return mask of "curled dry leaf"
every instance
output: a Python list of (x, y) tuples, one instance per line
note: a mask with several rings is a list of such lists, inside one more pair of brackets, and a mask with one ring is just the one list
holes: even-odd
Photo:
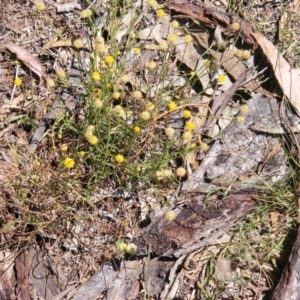
[(11, 42), (9, 42), (7, 46), (6, 44), (6, 48), (12, 52), (12, 53), (16, 54), (19, 59), (33, 72), (41, 79), (44, 75), (44, 72), (42, 67), (36, 58), (33, 57), (29, 52), (15, 44)]
[(268, 59), (273, 69), (276, 78), (285, 96), (289, 99), (291, 103), (294, 107), (300, 116), (300, 95), (299, 91), (300, 71), (299, 69), (292, 69), (290, 65), (271, 42), (259, 32), (254, 32), (253, 36), (256, 40), (262, 49), (264, 53)]

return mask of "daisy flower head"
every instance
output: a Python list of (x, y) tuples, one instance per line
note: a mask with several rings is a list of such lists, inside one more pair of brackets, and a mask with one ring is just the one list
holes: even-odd
[(121, 163), (124, 162), (124, 156), (120, 154), (119, 154), (115, 156), (115, 160), (117, 163)]
[(95, 98), (94, 105), (96, 108), (102, 108), (103, 104), (103, 103), (98, 97), (96, 100)]
[(80, 17), (83, 18), (88, 18), (92, 16), (92, 10), (88, 9), (84, 10), (83, 9), (80, 13)]
[(138, 126), (134, 126), (134, 128), (133, 129), (135, 133), (139, 133), (141, 130), (142, 129)]
[(227, 80), (227, 76), (224, 74), (220, 74), (218, 78), (217, 79), (220, 84), (225, 84)]
[(191, 111), (189, 110), (184, 110), (183, 112), (183, 116), (186, 120), (187, 119), (191, 117)]
[(105, 57), (105, 62), (110, 65), (114, 62), (114, 58), (111, 56), (109, 55)]
[(14, 84), (16, 86), (20, 86), (22, 83), (22, 79), (18, 77), (16, 79), (15, 77)]
[(135, 54), (137, 55), (140, 54), (141, 51), (140, 48), (137, 47), (133, 48), (134, 55)]
[(175, 29), (178, 29), (180, 25), (178, 21), (175, 20), (171, 22), (171, 26)]
[(127, 253), (132, 255), (136, 253), (137, 249), (137, 246), (133, 243), (131, 243), (127, 245), (127, 249), (126, 251)]
[(151, 117), (150, 113), (147, 111), (143, 111), (140, 115), (141, 119), (146, 120), (144, 121), (148, 121)]
[(61, 79), (65, 79), (66, 78), (66, 74), (65, 71), (64, 71), (60, 69), (61, 70), (59, 70), (56, 72), (57, 76)]
[(113, 99), (115, 100), (119, 100), (120, 96), (120, 93), (118, 92), (114, 92), (112, 96)]
[(245, 120), (245, 117), (243, 116), (239, 116), (236, 118), (236, 122), (240, 124), (243, 124)]
[(165, 219), (168, 221), (173, 221), (174, 220), (176, 216), (174, 212), (172, 210), (168, 210), (170, 211), (167, 211), (165, 215)]
[(96, 145), (98, 142), (98, 138), (96, 136), (92, 135), (92, 136), (88, 138), (88, 142), (92, 145)]
[(83, 48), (84, 44), (83, 46), (83, 41), (81, 39), (77, 39), (73, 42), (73, 46), (78, 49)]
[(73, 168), (75, 166), (75, 162), (72, 158), (68, 157), (64, 160), (64, 166), (69, 169)]
[(86, 152), (84, 151), (80, 151), (79, 154), (82, 158), (83, 157), (86, 155)]
[(157, 66), (156, 62), (152, 61), (148, 63), (147, 66), (150, 70), (154, 70)]
[(186, 122), (185, 129), (189, 131), (193, 131), (195, 127), (195, 124), (192, 122)]
[(42, 2), (38, 2), (36, 5), (37, 10), (42, 11), (46, 10), (44, 9), (46, 8), (44, 3)]
[(238, 58), (242, 58), (243, 56), (243, 51), (238, 49), (235, 51), (235, 56)]
[(183, 167), (178, 167), (176, 170), (176, 175), (179, 177), (184, 177), (186, 174), (186, 169)]
[(203, 150), (201, 151), (206, 152), (208, 149), (208, 144), (206, 143), (202, 143), (204, 142), (200, 143), (199, 147), (200, 145), (200, 150)]
[(91, 76), (94, 81), (99, 81), (101, 78), (101, 76), (99, 72), (95, 71), (94, 71)]
[(177, 35), (175, 34), (169, 34), (167, 38), (168, 41), (174, 43), (177, 39)]
[(175, 131), (174, 128), (170, 127), (166, 127), (168, 128), (165, 128), (165, 134), (170, 138), (174, 135)]
[(47, 79), (46, 83), (49, 88), (51, 88), (55, 87), (55, 81), (52, 79)]
[(128, 75), (123, 75), (123, 77), (122, 75), (120, 79), (123, 84), (124, 84), (128, 83), (130, 79)]
[(63, 144), (60, 146), (60, 150), (63, 152), (67, 151), (68, 149), (68, 145), (67, 144)]
[(162, 41), (159, 45), (159, 49), (163, 51), (166, 51), (168, 48), (168, 44), (167, 43), (163, 41), (163, 43)]
[(146, 3), (151, 7), (154, 9), (155, 9), (159, 6), (158, 5), (157, 1), (153, 0), (147, 0)]
[(232, 23), (230, 27), (232, 31), (233, 30), (235, 32), (240, 30), (240, 24), (236, 22), (235, 22), (233, 23)]
[(137, 99), (137, 100), (142, 98), (142, 93), (139, 91), (134, 91), (133, 94), (133, 98), (136, 99)]
[(177, 105), (174, 101), (172, 101), (168, 104), (168, 108), (170, 111), (174, 111), (176, 109)]
[(192, 140), (193, 136), (193, 134), (189, 131), (185, 131), (182, 136), (182, 139), (187, 142)]
[(155, 109), (155, 104), (151, 102), (147, 102), (146, 105), (146, 110), (151, 112), (152, 111)]
[(186, 35), (184, 38), (185, 43), (191, 43), (193, 40), (192, 36), (190, 35)]
[(245, 59), (249, 59), (251, 56), (251, 52), (248, 50), (244, 50), (242, 53), (242, 58)]
[(243, 114), (247, 114), (249, 110), (249, 109), (248, 105), (241, 105), (239, 110), (241, 110), (239, 111)]
[(157, 17), (160, 18), (164, 16), (165, 14), (164, 10), (162, 9), (158, 9), (156, 12)]

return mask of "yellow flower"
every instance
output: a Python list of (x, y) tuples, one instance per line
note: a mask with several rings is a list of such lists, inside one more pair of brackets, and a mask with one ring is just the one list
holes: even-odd
[(204, 58), (203, 63), (206, 67), (209, 67), (211, 64), (211, 60), (207, 59), (205, 59)]
[(101, 36), (97, 36), (95, 40), (96, 44), (100, 44), (104, 45), (105, 43), (105, 41), (103, 37)]
[(168, 210), (170, 211), (167, 211), (165, 215), (165, 219), (169, 221), (173, 221), (174, 220), (176, 216), (174, 212), (172, 210)]
[(158, 5), (157, 1), (153, 0), (147, 0), (146, 3), (154, 9), (155, 9), (159, 6)]
[(145, 120), (145, 121), (149, 120), (151, 116), (149, 112), (147, 111), (143, 111), (140, 115), (141, 119)]
[(103, 102), (99, 99), (97, 98), (94, 102), (94, 106), (97, 108), (101, 108), (103, 106)]
[(57, 76), (61, 79), (65, 79), (66, 77), (66, 73), (62, 70), (61, 69), (57, 71)]
[(158, 171), (157, 170), (156, 175), (157, 180), (162, 180), (163, 178), (163, 172), (162, 171)]
[(86, 152), (84, 151), (80, 151), (79, 154), (82, 158), (83, 157), (86, 155)]
[(192, 77), (196, 75), (196, 72), (195, 71), (191, 71), (190, 74)]
[(191, 117), (191, 111), (189, 110), (184, 110), (183, 113), (183, 117), (187, 119)]
[(100, 73), (96, 71), (95, 70), (92, 74), (92, 76), (91, 76), (93, 80), (98, 81), (101, 79)]
[(172, 172), (170, 170), (166, 169), (162, 171), (163, 177), (168, 178), (172, 176)]
[(247, 114), (249, 110), (249, 107), (247, 105), (243, 105), (239, 107), (241, 108), (239, 109), (242, 114)]
[(118, 100), (120, 97), (120, 93), (118, 92), (114, 92), (112, 96), (112, 97), (114, 100)]
[(238, 116), (236, 119), (237, 123), (241, 124), (244, 123), (245, 119), (244, 116)]
[(73, 46), (78, 49), (83, 48), (83, 41), (81, 39), (77, 39), (73, 42)]
[(179, 177), (184, 177), (186, 175), (186, 171), (184, 167), (180, 167), (176, 169), (176, 175)]
[(111, 56), (106, 56), (105, 61), (107, 64), (112, 64), (114, 62), (114, 58)]
[(52, 79), (48, 79), (46, 83), (49, 88), (51, 88), (55, 87), (55, 81)]
[(137, 55), (140, 54), (141, 51), (140, 48), (135, 47), (136, 48), (133, 48), (134, 55), (135, 54)]
[(118, 244), (119, 249), (122, 251), (126, 252), (127, 250), (127, 244), (123, 242), (122, 242)]
[(168, 109), (171, 111), (175, 110), (177, 106), (177, 104), (175, 102), (171, 101), (168, 105)]
[(36, 4), (36, 8), (40, 11), (44, 11), (45, 9), (45, 4), (42, 2), (40, 2)]
[(128, 75), (123, 75), (120, 79), (123, 84), (124, 84), (128, 83), (129, 79), (130, 79)]
[(206, 152), (208, 149), (208, 144), (206, 143), (200, 143), (200, 145), (199, 145), (201, 150), (204, 152)]
[(178, 29), (179, 27), (179, 22), (175, 20), (171, 22), (171, 26), (175, 29)]
[(177, 39), (177, 35), (175, 34), (169, 34), (167, 38), (167, 40), (171, 42), (175, 42)]
[(133, 98), (137, 99), (141, 99), (142, 97), (142, 93), (139, 91), (134, 91), (133, 94)]
[(22, 79), (18, 77), (16, 79), (15, 77), (14, 84), (16, 86), (20, 86), (22, 83)]
[(115, 156), (115, 160), (117, 163), (121, 163), (124, 162), (124, 156), (120, 154), (119, 154)]
[(63, 144), (60, 146), (60, 150), (63, 152), (67, 151), (68, 149), (68, 148), (67, 144)]
[(132, 255), (136, 253), (137, 247), (134, 243), (131, 243), (127, 245), (126, 253), (127, 251), (127, 253)]
[(161, 42), (159, 45), (159, 49), (164, 51), (168, 49), (168, 44), (165, 42)]
[(190, 131), (185, 131), (182, 136), (182, 137), (184, 141), (188, 141), (192, 140), (193, 135), (192, 134)]
[(251, 52), (248, 50), (244, 50), (242, 54), (242, 58), (245, 59), (249, 59), (251, 56)]
[(141, 130), (142, 129), (138, 126), (135, 126), (133, 129), (135, 133), (139, 133)]
[(147, 102), (146, 105), (146, 110), (151, 112), (152, 111), (155, 109), (155, 105), (151, 102)]
[(159, 18), (164, 16), (165, 14), (164, 10), (160, 9), (159, 8), (156, 12), (157, 17), (159, 17)]
[(235, 32), (240, 30), (240, 24), (235, 22), (231, 24), (230, 28), (234, 31), (235, 31)]
[(69, 157), (65, 159), (64, 162), (64, 166), (69, 169), (73, 168), (75, 164), (75, 162), (71, 157), (70, 159)]
[(186, 130), (190, 131), (194, 130), (195, 126), (196, 125), (192, 122), (187, 122), (185, 127), (186, 129)]
[(118, 105), (116, 105), (113, 110), (114, 110), (114, 111), (117, 115), (121, 117), (125, 116), (125, 112), (122, 106)]
[(137, 166), (136, 169), (137, 172), (141, 172), (141, 170), (142, 170), (140, 166)]
[(89, 125), (86, 130), (87, 131), (89, 131), (94, 132), (95, 128), (95, 126), (93, 125)]
[(97, 52), (102, 54), (105, 53), (106, 53), (107, 49), (105, 45), (103, 44), (97, 44), (96, 47), (95, 46)]
[(221, 74), (218, 78), (218, 82), (222, 84), (224, 84), (227, 80), (227, 76), (225, 74)]
[(167, 136), (171, 138), (174, 134), (175, 132), (174, 128), (170, 127), (166, 127), (168, 128), (165, 128), (165, 133)]
[(184, 38), (185, 43), (191, 43), (193, 40), (192, 36), (188, 35), (187, 34)]
[(154, 70), (157, 66), (157, 64), (153, 61), (152, 61), (147, 64), (147, 65), (150, 70)]
[(235, 52), (235, 56), (238, 58), (242, 58), (243, 54), (243, 51), (241, 50), (236, 50)]
[(96, 136), (92, 135), (92, 136), (88, 138), (88, 142), (92, 145), (94, 145), (98, 143), (98, 138)]
[(83, 18), (87, 18), (91, 16), (92, 14), (92, 10), (88, 9), (84, 10), (80, 12), (80, 17)]

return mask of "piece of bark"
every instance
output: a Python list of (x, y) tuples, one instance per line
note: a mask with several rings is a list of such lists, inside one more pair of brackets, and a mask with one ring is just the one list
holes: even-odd
[(285, 268), (281, 278), (272, 296), (271, 300), (300, 300), (300, 242), (300, 227), (299, 227), (296, 241), (294, 245), (287, 265)]
[(178, 286), (173, 284), (177, 279), (178, 273), (188, 254), (199, 249), (216, 243), (218, 238), (224, 234), (236, 221), (255, 207), (256, 203), (248, 194), (236, 194), (230, 195), (225, 199), (216, 203), (212, 203), (208, 206), (204, 204), (204, 195), (198, 194), (187, 194), (185, 203), (173, 208), (177, 215), (174, 221), (166, 221), (165, 214), (169, 208), (154, 210), (151, 214), (151, 223), (136, 237), (131, 241), (138, 246), (135, 256), (125, 259), (118, 264), (114, 261), (101, 267), (74, 295), (74, 300), (89, 299), (95, 299), (105, 292), (107, 300), (120, 299), (121, 294), (123, 299), (139, 299), (138, 296), (145, 292), (156, 299), (163, 299), (170, 294), (175, 295), (180, 286), (181, 282), (177, 282)]

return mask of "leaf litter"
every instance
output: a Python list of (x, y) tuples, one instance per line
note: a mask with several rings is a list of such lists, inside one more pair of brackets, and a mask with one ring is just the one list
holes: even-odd
[[(261, 85), (258, 79), (263, 79), (264, 73), (256, 75), (252, 69), (255, 65), (250, 66), (236, 56), (236, 50), (229, 49), (228, 40), (237, 36), (254, 52), (259, 47), (265, 54), (273, 69), (276, 78), (284, 94), (291, 102), (296, 111), (300, 109), (298, 96), (295, 92), (299, 73), (299, 69), (292, 69), (276, 48), (261, 34), (257, 32), (243, 19), (207, 4), (209, 1), (199, 5), (170, 3), (168, 7), (174, 20), (178, 17), (179, 22), (182, 18), (198, 21), (209, 30), (203, 33), (190, 33), (194, 38), (193, 43), (184, 43), (184, 31), (179, 31), (177, 39), (173, 45), (174, 53), (167, 54), (166, 59), (171, 61), (166, 75), (162, 80), (159, 76), (163, 66), (159, 65), (156, 78), (152, 77), (150, 95), (156, 98), (157, 92), (167, 87), (170, 90), (178, 88), (182, 90), (181, 97), (186, 97), (186, 101), (180, 103), (182, 107), (186, 107), (195, 112), (191, 120), (195, 125), (194, 132), (197, 132), (195, 140), (214, 142), (210, 135), (206, 138), (205, 131), (213, 131), (216, 138), (224, 129), (221, 124), (218, 130), (218, 123), (227, 106), (236, 104), (232, 100), (239, 91), (248, 91), (270, 96), (270, 91)], [(105, 220), (98, 224), (89, 220), (77, 222), (67, 222), (67, 227), (74, 237), (67, 237), (62, 249), (58, 247), (52, 250), (59, 257), (52, 265), (52, 272), (59, 277), (65, 278), (60, 283), (52, 282), (51, 290), (56, 292), (66, 290), (71, 294), (75, 290), (69, 290), (67, 282), (71, 280), (70, 273), (58, 274), (64, 265), (67, 269), (73, 268), (86, 271), (74, 277), (78, 281), (87, 279), (93, 272), (91, 265), (100, 260), (95, 259), (90, 261), (86, 258), (76, 265), (72, 261), (72, 252), (78, 255), (81, 242), (87, 252), (91, 257), (95, 257), (100, 253), (96, 248), (108, 244), (113, 245), (115, 239), (120, 233), (112, 233), (114, 227), (123, 211), (135, 210), (133, 214), (127, 214), (126, 218), (137, 225), (135, 211), (137, 204), (130, 198), (121, 208), (114, 205), (113, 198), (124, 199), (124, 196), (111, 196), (105, 204), (106, 208), (97, 214)], [(141, 24), (146, 17), (153, 25), (141, 30), (137, 36), (146, 44), (140, 43), (142, 50), (141, 55), (136, 55), (132, 52), (121, 54), (119, 59), (124, 63), (127, 72), (133, 72), (129, 82), (134, 89), (140, 89), (146, 94), (148, 89), (142, 78), (134, 79), (134, 69), (144, 71), (146, 65), (153, 57), (160, 63), (165, 52), (153, 47), (153, 40), (158, 44), (167, 39), (168, 35), (176, 31), (169, 25), (171, 18), (167, 15), (155, 22), (153, 17), (146, 16), (146, 12), (136, 15), (140, 1), (137, 6), (125, 14), (122, 20), (122, 25), (115, 35), (116, 42), (120, 44), (124, 40), (130, 39), (131, 30)], [(34, 132), (33, 138), (35, 145), (31, 148), (32, 152), (37, 151), (36, 155), (42, 158), (48, 155), (45, 165), (55, 159), (57, 153), (51, 154), (43, 150), (47, 145), (46, 132), (63, 113), (60, 104), (54, 101), (52, 108), (43, 120), (39, 120), (38, 130)], [(143, 200), (139, 200), (141, 208), (141, 216), (143, 220), (147, 220), (147, 215), (159, 207), (161, 194), (170, 203), (175, 201), (174, 191), (157, 188), (153, 190), (144, 190)], [(38, 60), (28, 50), (16, 44), (23, 42), (20, 40), (15, 43), (10, 42), (6, 47), (25, 65), (23, 73), (32, 71), (40, 78), (45, 77), (44, 69)], [(195, 295), (194, 283), (198, 281), (197, 274), (201, 269), (196, 269), (193, 279), (184, 284), (173, 277), (174, 286), (168, 290), (164, 288), (163, 295)], [(203, 166), (203, 159), (209, 160), (213, 152), (193, 150), (188, 152), (185, 158), (185, 163), (192, 167), (191, 174)], [(25, 275), (23, 266), (18, 257), (15, 261), (18, 293), (29, 299), (28, 279), (24, 279), (22, 287), (19, 283)], [(9, 104), (1, 103), (1, 118), (16, 117), (15, 111), (22, 100), (23, 91)], [(272, 147), (266, 150), (265, 159), (259, 169), (259, 173), (268, 165), (268, 161), (278, 154), (282, 155), (281, 149), (275, 141), (268, 139)], [(16, 127), (5, 134), (7, 124), (3, 123), (1, 127), (1, 136), (11, 135), (2, 140), (9, 141), (4, 150), (13, 153), (13, 149), (9, 150), (7, 146), (16, 146), (14, 135), (20, 136), (20, 130)], [(213, 82), (215, 74), (221, 74), (223, 71), (233, 79), (233, 85), (222, 88)], [(57, 235), (48, 236), (43, 230), (32, 231), (31, 238), (36, 234), (44, 240), (50, 240), (59, 241), (63, 237), (63, 225), (58, 231)], [(198, 82), (195, 86), (187, 88), (187, 81), (183, 69), (194, 71)], [(184, 124), (175, 114), (170, 117), (169, 123), (176, 124), (177, 136), (181, 136)], [(52, 48), (67, 47), (72, 47), (72, 37), (53, 43)], [(120, 287), (118, 291), (114, 290), (109, 298), (114, 300), (113, 295), (123, 294), (125, 277), (120, 276), (118, 283)], [(10, 205), (10, 209), (16, 216), (21, 217), (20, 206), (15, 198)], [(159, 117), (155, 118), (150, 125), (159, 127), (164, 117), (170, 114), (161, 110)], [(133, 237), (139, 235), (139, 226), (135, 226), (132, 232), (122, 227), (126, 232), (120, 236)], [(55, 62), (59, 67), (64, 68), (69, 64), (72, 55), (66, 54), (67, 59)], [(1, 182), (7, 182), (20, 171), (3, 172), (5, 177)], [(92, 196), (92, 202), (102, 202), (103, 197), (97, 189)], [(148, 134), (144, 147), (146, 156), (151, 154), (147, 148), (153, 139)], [(50, 174), (44, 178), (51, 184), (57, 184), (48, 167)], [(135, 282), (131, 282), (132, 295), (140, 292)], [(232, 30), (231, 23), (239, 23), (241, 30), (237, 33)], [(213, 170), (207, 168), (209, 179), (218, 179)], [(63, 11), (73, 12), (79, 6), (64, 6)], [(51, 218), (56, 219), (59, 212), (51, 211), (52, 216), (44, 223), (51, 223)], [(66, 107), (73, 113), (75, 107), (73, 99)], [(254, 297), (250, 287), (246, 287), (243, 293), (249, 297), (250, 293)], [(85, 287), (89, 285), (89, 280), (87, 285), (83, 285), (75, 297), (80, 298), (81, 290), (86, 292)], [(90, 59), (85, 57), (84, 69), (88, 70)], [(88, 232), (95, 232), (100, 237), (91, 239)], [(65, 193), (65, 197), (70, 201), (74, 200), (74, 195)], [(199, 84), (203, 93), (202, 97), (196, 96)], [(204, 57), (208, 57), (214, 68), (209, 68)], [(267, 101), (266, 98), (251, 95), (253, 99)], [(13, 186), (8, 186), (5, 192), (13, 194)], [(68, 84), (80, 86), (80, 83), (71, 80)], [(131, 264), (127, 261), (129, 269), (136, 266), (134, 260)], [(168, 93), (162, 95), (168, 101), (172, 100)], [(33, 181), (38, 180), (38, 170), (36, 175), (29, 178)], [(7, 221), (12, 219), (11, 213), (6, 213)], [(98, 285), (106, 281), (108, 277), (102, 277)], [(214, 37), (214, 44), (209, 44), (209, 38)], [(47, 276), (45, 270), (41, 269), (41, 276)], [(162, 217), (154, 214), (152, 221)], [(107, 275), (113, 274), (114, 270), (109, 268)], [(218, 269), (222, 260), (218, 259), (216, 263)], [(161, 291), (155, 290), (153, 295), (158, 296)], [(47, 201), (52, 202), (58, 200), (48, 197)], [(172, 268), (173, 273), (177, 271), (176, 264)], [(2, 164), (1, 173), (5, 170), (5, 164)], [(239, 176), (249, 176), (246, 171)], [(4, 221), (4, 226), (9, 227), (9, 222)], [(16, 258), (19, 248), (12, 248), (16, 253)], [(64, 253), (68, 254), (68, 259), (64, 260)], [(208, 33), (210, 29), (214, 30), (215, 34)], [(235, 120), (233, 115), (228, 125)], [(182, 278), (188, 275), (181, 271)], [(72, 18), (67, 22), (73, 22), (76, 18)], [(8, 77), (12, 83), (12, 73)], [(177, 17), (173, 12), (182, 14)], [(219, 141), (215, 140), (215, 149)], [(48, 293), (44, 290), (38, 290), (42, 293)], [(38, 167), (33, 165), (31, 171)], [(208, 89), (212, 89), (212, 93), (208, 93)], [(82, 191), (78, 186), (78, 194)], [(34, 208), (38, 216), (38, 208)], [(91, 246), (96, 249), (92, 253)], [(95, 293), (100, 293), (101, 287)], [(267, 285), (263, 281), (260, 285)], [(54, 37), (49, 35), (49, 40)], [(63, 53), (60, 48), (58, 53)], [(109, 255), (106, 251), (104, 256)], [(148, 281), (147, 286), (151, 288)], [(102, 262), (107, 260), (107, 256)]]

